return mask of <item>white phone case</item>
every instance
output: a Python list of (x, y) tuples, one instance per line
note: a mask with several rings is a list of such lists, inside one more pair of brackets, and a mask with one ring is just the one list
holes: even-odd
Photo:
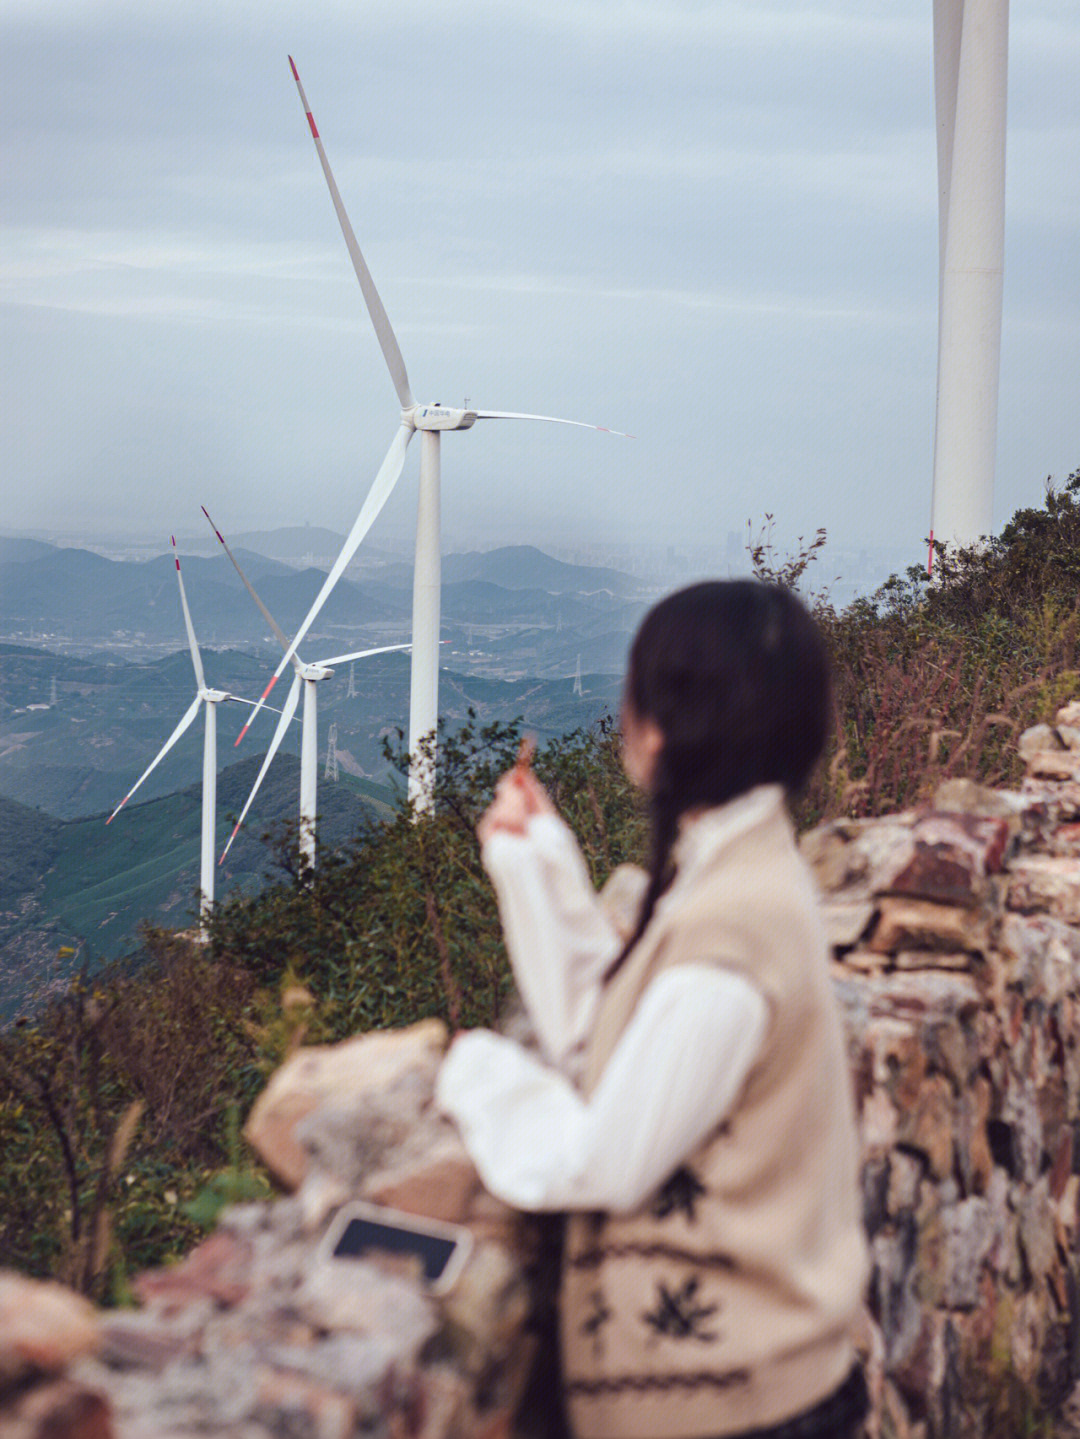
[[(338, 1263), (363, 1256), (339, 1255), (334, 1252), (354, 1220), (382, 1226), (405, 1235), (447, 1241), (453, 1246), (449, 1257), (438, 1276), (426, 1282), (429, 1292), (435, 1295), (446, 1294), (453, 1288), (472, 1251), (474, 1239), (468, 1228), (357, 1200), (346, 1204), (336, 1214), (319, 1244), (316, 1256), (317, 1261)], [(380, 1247), (376, 1239), (370, 1247), (377, 1253)]]

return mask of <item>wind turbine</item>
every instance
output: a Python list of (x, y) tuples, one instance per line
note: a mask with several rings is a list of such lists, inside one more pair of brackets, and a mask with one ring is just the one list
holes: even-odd
[(938, 140), (939, 208), (939, 310), (938, 365), (929, 569), (933, 568), (933, 539), (970, 544), (992, 530), (1002, 312), (1009, 0), (934, 0), (935, 99)]
[(419, 810), (431, 807), (434, 776), (420, 749), (422, 739), (436, 730), (438, 711), (438, 660), (441, 588), (440, 493), (440, 439), (442, 431), (470, 429), (478, 419), (522, 419), (564, 424), (617, 434), (600, 426), (542, 415), (419, 404), (414, 400), (399, 345), (351, 227), (292, 56), (289, 61), (335, 210), (371, 320), (401, 406), (400, 425), (343, 548), (306, 617), (261, 698), (265, 700), (388, 499), (403, 470), (408, 445), (415, 431), (421, 431), (421, 459), (414, 576), (409, 731), (410, 766), (409, 795)]
[(136, 783), (118, 804), (105, 823), (109, 824), (196, 719), (200, 706), (205, 704), (205, 721), (203, 763), (200, 867), (201, 917), (204, 922), (213, 906), (217, 763), (216, 758), (216, 707), (223, 702), (234, 702), (255, 707), (255, 702), (207, 686), (200, 653), (194, 631), (182, 577), (175, 537), (171, 537), (183, 615), (195, 674), (197, 689), (195, 698), (169, 738)]
[(295, 672), (292, 684), (271, 743), (247, 800), (218, 862), (223, 862), (251, 806), (297, 708), (302, 686), (304, 698), (301, 746), (300, 803), (300, 852), (310, 866), (314, 866), (317, 804), (317, 684), (333, 675), (332, 665), (345, 663), (377, 654), (411, 648), (406, 644), (378, 647), (336, 656), (310, 664), (303, 662), (294, 644), (290, 647), (288, 640), (253, 587), (203, 505), (203, 512), (246, 588), (292, 663)]

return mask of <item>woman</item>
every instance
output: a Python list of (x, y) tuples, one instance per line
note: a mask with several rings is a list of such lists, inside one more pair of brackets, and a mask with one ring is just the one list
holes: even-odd
[(698, 584), (666, 598), (647, 615), (632, 646), (622, 717), (625, 769), (648, 796), (652, 821), (652, 862), (626, 936), (594, 893), (573, 838), (528, 770), (505, 775), (479, 830), (485, 864), (495, 884), (515, 975), (540, 1040), (541, 1061), (500, 1036), (478, 1031), (457, 1040), (442, 1070), (438, 1090), (490, 1191), (521, 1209), (571, 1211), (560, 1295), (563, 1368), (571, 1426), (578, 1439), (854, 1438), (865, 1412), (865, 1389), (851, 1342), (867, 1273), (850, 1087), (814, 885), (796, 849), (785, 798), (802, 787), (823, 747), (830, 705), (823, 639), (790, 592), (750, 581)]

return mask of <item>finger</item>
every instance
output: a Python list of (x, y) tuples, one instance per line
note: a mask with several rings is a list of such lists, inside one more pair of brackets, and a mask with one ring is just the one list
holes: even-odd
[(519, 833), (524, 832), (528, 816), (526, 806), (521, 795), (510, 789), (496, 797), (483, 816), (478, 827), (478, 835), (483, 826), (482, 839), (498, 830)]
[(522, 772), (517, 781), (519, 790), (526, 803), (530, 814), (553, 812), (554, 806), (547, 791), (537, 778), (530, 772)]

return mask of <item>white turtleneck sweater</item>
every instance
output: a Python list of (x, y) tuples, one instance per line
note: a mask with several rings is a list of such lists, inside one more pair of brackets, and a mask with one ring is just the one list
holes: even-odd
[[(514, 975), (538, 1036), (542, 1059), (490, 1031), (474, 1031), (457, 1038), (440, 1071), (437, 1092), (439, 1107), (456, 1122), (487, 1189), (508, 1203), (525, 1210), (634, 1211), (729, 1113), (763, 1043), (768, 1016), (765, 998), (744, 976), (718, 968), (714, 955), (667, 970), (650, 983), (593, 1092), (587, 1100), (576, 1087), (584, 1046), (595, 1016), (603, 975), (622, 943), (600, 905), (577, 845), (567, 826), (553, 814), (533, 816), (524, 833), (496, 832), (484, 847), (483, 860), (495, 887)], [(762, 786), (683, 824), (675, 849), (676, 878), (657, 906), (675, 909), (701, 864), (784, 801), (779, 786)]]

